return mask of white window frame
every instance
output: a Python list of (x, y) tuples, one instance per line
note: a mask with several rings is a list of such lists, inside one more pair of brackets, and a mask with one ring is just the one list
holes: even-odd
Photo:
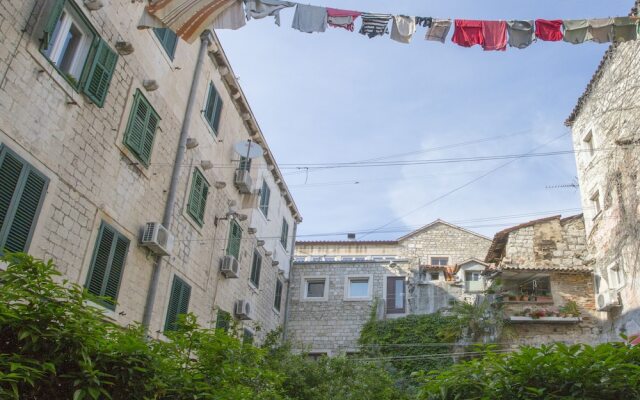
[(612, 263), (607, 267), (609, 289), (619, 290), (622, 289), (626, 284), (626, 282), (624, 270), (620, 262), (617, 261)]
[[(450, 265), (451, 260), (449, 256), (440, 255), (436, 255), (434, 256), (430, 256), (429, 259), (430, 264), (428, 265), (433, 265), (442, 266)], [(434, 259), (446, 259), (447, 264), (443, 265), (439, 264), (432, 264), (433, 260)]]
[[(328, 277), (323, 275), (324, 276), (303, 276), (301, 282), (301, 300), (306, 301), (328, 301), (329, 285), (329, 281)], [(324, 281), (324, 292), (322, 297), (308, 297), (308, 283), (313, 281), (315, 282)]]
[[(368, 301), (372, 299), (373, 275), (369, 274), (359, 275), (349, 275), (345, 277), (344, 296), (344, 300), (349, 301)], [(367, 279), (368, 286), (367, 295), (362, 297), (358, 296), (352, 296), (350, 292), (350, 284), (352, 280), (363, 280)]]

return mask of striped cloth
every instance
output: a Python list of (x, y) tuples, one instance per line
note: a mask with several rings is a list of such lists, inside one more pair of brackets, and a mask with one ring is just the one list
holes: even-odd
[(146, 11), (163, 23), (165, 27), (170, 29), (176, 33), (181, 38), (189, 43), (193, 43), (205, 29), (210, 29), (213, 22), (220, 14), (237, 1), (243, 0), (154, 0), (151, 4), (147, 6)]
[(359, 33), (367, 36), (370, 38), (377, 36), (382, 36), (388, 32), (388, 23), (392, 16), (388, 14), (382, 14), (362, 13), (362, 26)]

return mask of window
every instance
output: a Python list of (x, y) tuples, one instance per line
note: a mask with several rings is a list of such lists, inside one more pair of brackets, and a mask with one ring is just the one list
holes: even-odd
[(444, 266), (448, 265), (448, 261), (449, 261), (448, 257), (431, 257), (431, 264), (429, 265), (436, 266)]
[(303, 278), (304, 284), (303, 283), (304, 291), (304, 298), (307, 299), (326, 300), (328, 292), (327, 290), (326, 279), (325, 277), (315, 277), (311, 278)]
[(624, 273), (621, 266), (617, 263), (612, 263), (609, 267), (609, 279), (610, 285), (609, 285), (611, 289), (618, 289), (622, 288), (625, 284)]
[(346, 288), (345, 299), (352, 299), (361, 300), (370, 299), (371, 295), (371, 287), (370, 283), (372, 278), (368, 276), (356, 276), (352, 277), (346, 277)]
[(204, 116), (214, 133), (217, 137), (219, 127), (221, 112), (223, 103), (221, 98), (215, 87), (212, 82), (209, 85), (208, 97), (205, 105), (205, 109), (203, 110)]
[(156, 130), (160, 120), (159, 116), (139, 90), (136, 91), (124, 138), (124, 142), (127, 147), (134, 155), (145, 167), (149, 166)]
[(481, 280), (481, 271), (465, 271), (465, 288), (467, 292), (478, 292), (483, 290), (483, 283)]
[(386, 310), (387, 314), (401, 314), (405, 313), (405, 277), (387, 277), (387, 282), (386, 293), (387, 297), (386, 302)]
[(129, 246), (129, 240), (109, 225), (102, 222), (98, 235), (86, 284), (87, 291), (93, 295), (103, 297), (97, 302), (114, 311)]
[(244, 328), (243, 333), (243, 338), (242, 340), (243, 344), (252, 345), (254, 342), (254, 332), (247, 328)]
[(194, 171), (191, 184), (191, 190), (187, 207), (188, 214), (196, 221), (199, 226), (203, 226), (207, 199), (209, 189), (209, 185), (204, 176), (199, 169), (195, 168)]
[(44, 24), (41, 49), (43, 53), (55, 67), (74, 88), (82, 90), (92, 102), (101, 107), (103, 106), (118, 58), (117, 54), (111, 50), (107, 43), (97, 36), (95, 32), (86, 21), (72, 1), (60, 0), (54, 0), (50, 5), (47, 19)]
[(221, 329), (225, 331), (223, 332), (228, 332), (230, 328), (231, 322), (231, 314), (227, 312), (222, 310), (218, 310), (216, 317), (216, 322), (215, 329)]
[(282, 281), (279, 279), (277, 279), (276, 282), (275, 294), (274, 305), (274, 309), (278, 311), (279, 312), (281, 308), (283, 285)]
[(284, 219), (283, 219), (281, 235), (280, 242), (285, 250), (287, 250), (288, 238), (289, 227), (288, 222)]
[(594, 213), (594, 219), (598, 216), (599, 216), (602, 210), (599, 195), (599, 191), (596, 191), (591, 197), (590, 199)]
[(308, 355), (309, 358), (315, 361), (317, 361), (323, 357), (327, 357), (329, 353), (325, 352), (309, 352)]
[(229, 236), (227, 250), (227, 255), (233, 255), (239, 261), (240, 248), (242, 236), (242, 231), (240, 226), (235, 220), (231, 220), (230, 227)]
[(44, 198), (48, 182), (45, 176), (41, 174), (21, 159), (6, 147), (0, 146), (0, 255), (5, 250), (13, 252), (23, 252), (27, 250), (35, 227), (40, 208)]
[(440, 280), (440, 273), (438, 272), (432, 272), (428, 274), (431, 281), (436, 281)]
[(479, 281), (480, 279), (480, 271), (467, 271), (465, 274), (465, 280), (468, 281)]
[(591, 131), (583, 138), (583, 142), (586, 150), (590, 157), (594, 157), (594, 151), (593, 135)]
[(188, 313), (191, 289), (191, 286), (181, 279), (176, 276), (174, 276), (165, 323), (164, 331), (169, 331), (176, 330), (179, 316)]
[(252, 160), (243, 156), (241, 156), (239, 162), (239, 168), (237, 169), (243, 170), (250, 171), (251, 166), (251, 162)]
[(167, 28), (153, 28), (154, 32), (161, 44), (169, 58), (173, 60), (175, 55), (175, 51), (177, 44), (178, 39), (176, 34), (171, 30)]
[(260, 192), (260, 202), (259, 207), (265, 218), (268, 217), (269, 204), (270, 198), (270, 189), (267, 184), (266, 179), (263, 183), (262, 188)]
[(257, 289), (259, 286), (260, 277), (262, 261), (262, 257), (257, 250), (254, 250), (251, 272), (250, 281)]

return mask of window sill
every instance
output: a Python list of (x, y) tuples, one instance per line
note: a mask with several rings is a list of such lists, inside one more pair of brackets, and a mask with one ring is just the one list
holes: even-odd
[(151, 39), (156, 46), (169, 67), (171, 71), (180, 70), (181, 68), (175, 65), (174, 59), (175, 59), (175, 51), (177, 51), (177, 42), (176, 45), (176, 50), (174, 50), (174, 58), (173, 60), (167, 53), (164, 47), (158, 39), (152, 28), (148, 28), (150, 29), (145, 29), (151, 37)]
[(313, 297), (311, 298), (305, 297), (301, 299), (301, 301), (310, 302), (324, 302), (328, 301), (328, 299), (327, 297), (317, 298)]
[(204, 115), (204, 111), (202, 109), (199, 113), (204, 125), (209, 132), (213, 141), (217, 143), (219, 139), (218, 134), (211, 126), (207, 120)]
[(280, 310), (278, 310), (274, 307), (272, 307), (272, 310), (276, 316), (280, 316)]
[(27, 51), (33, 59), (41, 68), (37, 73), (36, 81), (43, 74), (45, 74), (51, 78), (55, 83), (68, 96), (67, 105), (76, 105), (80, 106), (85, 104), (85, 99), (78, 91), (61, 73), (41, 51), (38, 45), (31, 41), (27, 48)]
[(98, 309), (103, 315), (106, 319), (112, 322), (117, 322), (117, 313), (113, 310), (109, 309), (102, 305), (98, 303), (94, 302), (90, 300), (85, 300), (84, 302), (85, 306), (92, 307)]
[(150, 174), (148, 168), (144, 166), (130, 150), (123, 144), (116, 142), (116, 146), (123, 156), (129, 161), (128, 165), (137, 169), (146, 179), (150, 179)]
[(345, 297), (344, 300), (346, 302), (368, 302), (372, 301), (372, 298), (370, 297), (360, 297), (362, 298), (354, 297)]
[(250, 281), (248, 282), (248, 286), (257, 296), (259, 293), (259, 287), (255, 285), (255, 284)]
[(594, 221), (599, 220), (602, 216), (603, 212), (601, 209), (592, 219), (592, 221)]

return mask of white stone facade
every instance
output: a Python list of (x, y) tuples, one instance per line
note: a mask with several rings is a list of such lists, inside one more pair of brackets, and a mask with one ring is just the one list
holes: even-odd
[[(115, 310), (108, 315), (119, 324), (126, 325), (142, 319), (154, 258), (148, 250), (138, 245), (140, 231), (146, 222), (162, 220), (180, 133), (199, 48), (198, 41), (192, 45), (179, 41), (171, 58), (153, 31), (135, 29), (144, 6), (142, 2), (110, 1), (100, 10), (90, 11), (78, 0), (65, 0), (114, 51), (117, 42), (130, 42), (135, 50), (131, 55), (119, 55), (103, 108), (96, 106), (53, 66), (40, 49), (41, 23), (48, 15), (44, 0), (9, 0), (0, 2), (0, 149), (8, 149), (46, 177), (48, 185), (26, 250), (36, 257), (53, 260), (66, 279), (85, 285), (100, 225), (105, 221), (130, 241)], [(188, 310), (196, 314), (203, 325), (213, 326), (218, 308), (232, 313), (235, 300), (246, 299), (253, 304), (254, 320), (243, 323), (251, 329), (260, 326), (257, 338), (283, 323), (286, 292), (295, 227), (302, 219), (215, 35), (203, 65), (188, 133), (200, 145), (187, 151), (180, 174), (171, 232), (175, 237), (174, 253), (163, 262), (149, 331), (156, 337), (162, 333), (173, 276), (179, 276), (192, 287)], [(136, 91), (143, 94), (161, 119), (155, 135), (149, 166), (143, 166), (122, 142)], [(251, 138), (263, 146), (266, 155), (252, 161), (253, 193), (266, 181), (271, 190), (269, 219), (260, 220), (257, 209), (258, 195), (242, 195), (234, 186), (234, 174), (240, 159), (233, 149), (234, 144)], [(249, 217), (240, 223), (242, 230), (239, 279), (226, 279), (218, 272), (229, 234), (229, 222), (226, 217), (231, 201), (239, 213)], [(186, 211), (194, 168), (201, 171), (210, 186), (202, 227)], [(210, 83), (214, 85), (223, 103), (218, 131), (214, 133), (203, 116)], [(249, 283), (253, 254), (256, 247), (263, 257), (259, 288)], [(277, 279), (284, 284), (280, 312), (273, 306)], [(286, 250), (280, 241), (283, 219), (289, 226)], [(146, 91), (142, 81), (151, 79), (158, 83), (158, 90)], [(210, 161), (214, 168), (202, 169), (201, 161)]]

